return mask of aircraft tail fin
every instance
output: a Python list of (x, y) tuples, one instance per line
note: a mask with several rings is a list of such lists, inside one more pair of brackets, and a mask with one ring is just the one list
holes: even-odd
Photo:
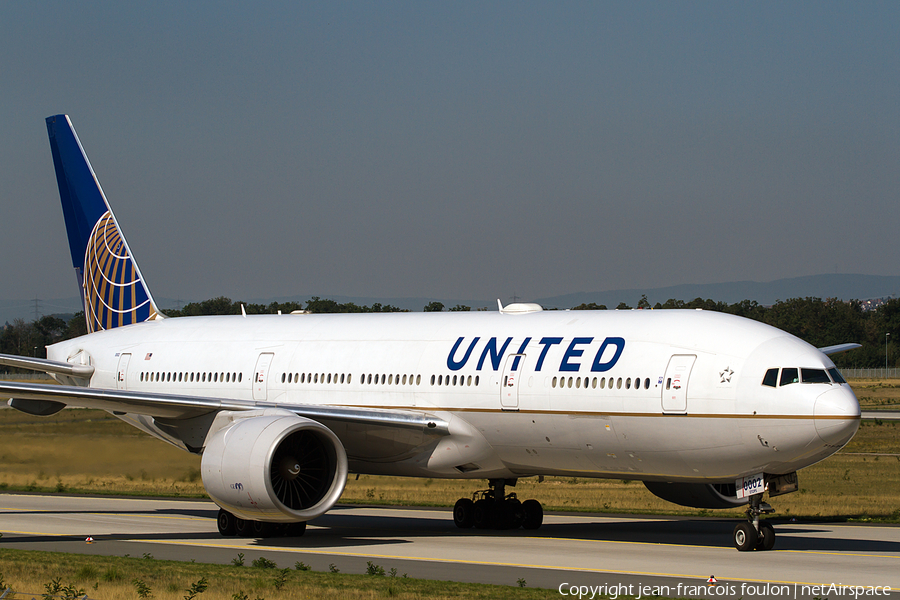
[(49, 138), (66, 225), (71, 255), (82, 296), (88, 333), (163, 317), (151, 295), (124, 238), (78, 137), (67, 115), (57, 115), (46, 118)]

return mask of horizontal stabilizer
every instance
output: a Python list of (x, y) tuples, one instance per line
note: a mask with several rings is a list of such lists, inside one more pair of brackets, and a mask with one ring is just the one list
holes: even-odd
[(845, 343), (826, 347), (818, 348), (820, 352), (821, 352), (827, 355), (832, 355), (844, 352), (858, 348), (862, 347), (861, 344), (855, 343)]
[(94, 372), (94, 367), (90, 365), (81, 365), (36, 358), (18, 356), (12, 355), (0, 354), (0, 365), (16, 368), (32, 370), (52, 374), (62, 375), (89, 380)]

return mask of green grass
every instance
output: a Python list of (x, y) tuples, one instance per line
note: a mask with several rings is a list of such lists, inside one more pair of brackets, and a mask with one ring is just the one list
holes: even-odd
[(17, 597), (40, 597), (51, 582), (87, 593), (92, 600), (139, 598), (139, 589), (148, 590), (156, 600), (181, 600), (202, 578), (208, 582), (209, 588), (195, 597), (201, 600), (233, 600), (237, 598), (272, 600), (305, 599), (343, 599), (350, 600), (389, 597), (405, 600), (494, 599), (520, 599), (547, 598), (548, 590), (522, 587), (514, 580), (507, 586), (437, 581), (407, 578), (389, 563), (381, 564), (371, 563), (363, 573), (339, 572), (319, 572), (310, 570), (244, 567), (109, 556), (91, 556), (54, 552), (26, 551), (0, 548), (0, 580), (18, 592)]

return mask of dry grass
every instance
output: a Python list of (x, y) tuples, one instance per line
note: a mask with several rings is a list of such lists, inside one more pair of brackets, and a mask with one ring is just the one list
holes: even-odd
[(209, 588), (196, 596), (198, 600), (234, 600), (238, 598), (273, 600), (304, 599), (333, 599), (364, 600), (389, 596), (405, 600), (477, 598), (544, 598), (548, 590), (502, 586), (458, 583), (404, 578), (401, 573), (380, 575), (329, 573), (288, 569), (228, 566), (105, 556), (86, 556), (71, 554), (0, 549), (0, 580), (18, 592), (17, 598), (39, 596), (46, 591), (46, 585), (56, 580), (62, 585), (89, 595), (92, 600), (114, 600), (139, 597), (134, 581), (139, 580), (148, 587), (154, 600), (180, 600), (186, 597), (191, 586), (205, 577)]
[(205, 494), (200, 479), (199, 458), (148, 436), (103, 411), (74, 409), (43, 418), (29, 416), (14, 410), (0, 410), (0, 464), (4, 465), (0, 479), (0, 488), (51, 491), (81, 491), (95, 493), (201, 496)]
[[(0, 410), (0, 489), (173, 496), (205, 496), (199, 476), (199, 458), (147, 436), (103, 411), (67, 410), (51, 417), (37, 418), (11, 410)], [(853, 441), (838, 455), (800, 472), (801, 492), (780, 497), (772, 501), (779, 515), (887, 520), (900, 521), (900, 422), (864, 422)], [(543, 483), (533, 478), (520, 480), (516, 488), (506, 488), (523, 499), (538, 498), (547, 509), (626, 513), (713, 514), (670, 504), (653, 496), (639, 482), (580, 478), (547, 478)], [(483, 480), (416, 479), (362, 475), (357, 481), (352, 475), (340, 501), (350, 503), (451, 506), (457, 499), (487, 485)], [(900, 385), (887, 381), (852, 382), (858, 393), (885, 407), (900, 395)], [(730, 514), (716, 510), (717, 516)]]
[(896, 380), (889, 380), (859, 379), (850, 382), (863, 410), (900, 410), (900, 383)]

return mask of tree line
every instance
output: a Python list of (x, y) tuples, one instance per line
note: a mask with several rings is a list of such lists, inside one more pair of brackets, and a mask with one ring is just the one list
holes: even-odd
[[(895, 342), (900, 342), (900, 299), (888, 300), (876, 310), (864, 311), (858, 301), (845, 302), (838, 299), (798, 298), (775, 302), (771, 307), (747, 300), (732, 304), (699, 298), (689, 301), (671, 299), (663, 303), (650, 304), (644, 295), (634, 308), (643, 309), (699, 309), (729, 313), (766, 323), (792, 334), (817, 347), (853, 342), (862, 344), (862, 348), (831, 357), (839, 368), (869, 368), (885, 366), (886, 353), (888, 367), (900, 367), (900, 353), (894, 353)], [(313, 297), (304, 305), (298, 302), (260, 304), (244, 303), (224, 297), (187, 304), (179, 310), (166, 311), (167, 316), (234, 315), (245, 314), (286, 314), (300, 310), (312, 313), (362, 313), (407, 312), (395, 306), (375, 303), (370, 306)], [(31, 323), (17, 318), (12, 324), (6, 323), (0, 333), (0, 353), (27, 356), (45, 357), (45, 346), (84, 334), (86, 330), (83, 312), (67, 320), (54, 316), (45, 316)], [(572, 310), (606, 310), (606, 306), (593, 302), (574, 306)], [(434, 300), (422, 309), (427, 312), (442, 312), (446, 306)], [(470, 307), (456, 304), (450, 311), (469, 311)], [(629, 305), (620, 302), (616, 309), (632, 309)]]

